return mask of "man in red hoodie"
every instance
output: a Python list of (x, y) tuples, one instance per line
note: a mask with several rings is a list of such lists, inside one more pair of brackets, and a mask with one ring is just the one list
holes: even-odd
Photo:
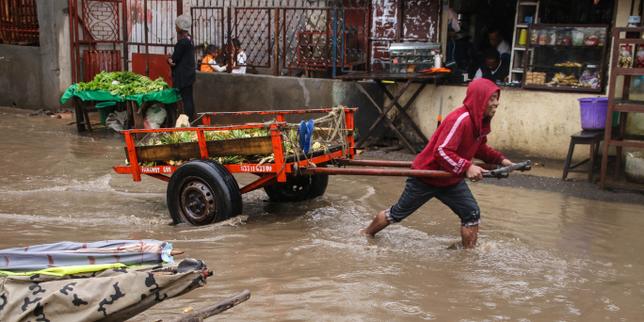
[(486, 170), (472, 163), (473, 156), (487, 163), (508, 166), (514, 164), (502, 154), (487, 145), (487, 134), (491, 132), (490, 122), (495, 113), (499, 103), (500, 89), (492, 82), (486, 79), (477, 79), (470, 83), (463, 104), (448, 115), (432, 136), (428, 144), (416, 157), (412, 164), (413, 169), (449, 171), (455, 175), (450, 178), (419, 178), (411, 177), (407, 179), (405, 188), (398, 202), (390, 208), (379, 212), (369, 226), (361, 231), (364, 234), (372, 237), (391, 223), (399, 222), (411, 214), (432, 198), (435, 197), (445, 204), (460, 217), (462, 243), (464, 248), (472, 248), (476, 245), (480, 219), (480, 211), (477, 203), (463, 177), (476, 181), (481, 180)]

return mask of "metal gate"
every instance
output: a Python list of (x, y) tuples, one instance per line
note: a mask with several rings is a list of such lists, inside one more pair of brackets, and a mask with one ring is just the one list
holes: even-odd
[(36, 5), (36, 0), (0, 0), (0, 43), (20, 45), (33, 45), (37, 46), (39, 43), (39, 26)]
[(123, 55), (123, 36), (120, 18), (126, 15), (124, 1), (120, 0), (69, 0), (71, 49), (72, 71), (72, 81), (74, 82), (91, 79), (97, 73), (102, 70), (107, 71), (121, 70), (127, 62)]
[[(321, 1), (297, 0), (122, 0), (69, 0), (72, 71), (72, 82), (91, 80), (99, 71), (132, 70), (138, 57), (169, 55), (176, 41), (174, 26), (175, 18), (183, 12), (189, 13), (193, 19), (192, 32), (198, 58), (203, 54), (203, 44), (213, 44), (223, 48), (228, 41), (237, 38), (248, 56), (247, 63), (250, 68), (266, 69), (276, 75), (300, 71), (319, 70), (335, 72), (342, 69), (367, 68), (369, 59), (368, 43), (370, 6), (369, 0)], [(152, 74), (147, 62), (143, 73)]]

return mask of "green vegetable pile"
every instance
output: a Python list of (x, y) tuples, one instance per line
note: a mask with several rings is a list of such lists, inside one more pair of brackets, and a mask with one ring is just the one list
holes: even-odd
[[(206, 141), (212, 141), (247, 138), (260, 137), (269, 136), (269, 129), (257, 128), (255, 129), (240, 129), (220, 131), (204, 131)], [(144, 145), (158, 145), (182, 143), (192, 142), (196, 142), (198, 141), (196, 132), (190, 131), (183, 131), (179, 132), (165, 133), (157, 137), (152, 138)]]
[[(258, 128), (254, 129), (242, 129), (218, 131), (205, 131), (204, 133), (207, 141), (214, 141), (269, 136), (269, 130), (265, 128)], [(196, 132), (190, 131), (183, 131), (179, 132), (165, 133), (148, 139), (143, 145), (150, 146), (172, 144), (194, 142), (198, 141)], [(247, 162), (257, 162), (261, 163), (274, 161), (274, 155), (243, 156), (234, 155), (222, 157), (210, 158), (222, 164), (237, 164)], [(299, 151), (297, 133), (296, 128), (291, 128), (285, 131), (284, 144), (284, 148), (286, 156), (295, 154), (296, 149)], [(310, 151), (316, 151), (326, 149), (325, 145), (315, 140), (315, 137)], [(168, 161), (167, 164), (178, 166), (188, 160), (178, 160), (176, 161)], [(159, 165), (153, 162), (141, 164), (147, 166)]]
[(168, 88), (168, 84), (161, 78), (157, 78), (156, 80), (150, 80), (148, 77), (127, 71), (122, 72), (102, 72), (96, 75), (94, 79), (90, 82), (84, 82), (78, 83), (78, 90), (85, 91), (90, 91), (101, 90), (110, 92), (110, 94), (117, 96), (128, 96), (160, 91)]

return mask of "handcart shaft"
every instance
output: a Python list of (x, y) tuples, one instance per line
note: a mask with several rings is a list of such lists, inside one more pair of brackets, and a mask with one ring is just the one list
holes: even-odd
[(445, 171), (429, 170), (403, 169), (393, 169), (355, 168), (338, 168), (316, 167), (314, 168), (310, 168), (302, 169), (301, 172), (308, 175), (311, 174), (344, 175), (355, 175), (378, 176), (401, 176), (424, 177), (452, 177), (454, 174)]

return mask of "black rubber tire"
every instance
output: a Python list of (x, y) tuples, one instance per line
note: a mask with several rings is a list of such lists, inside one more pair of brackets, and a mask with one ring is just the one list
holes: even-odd
[(235, 179), (224, 167), (217, 163), (209, 161), (195, 160), (187, 163), (178, 168), (169, 180), (167, 191), (167, 202), (169, 211), (174, 223), (185, 222), (194, 225), (204, 225), (224, 220), (241, 213), (241, 197), (237, 185), (230, 182)]
[(324, 194), (328, 184), (328, 175), (324, 174), (318, 174), (314, 175), (304, 175), (288, 177), (286, 183), (277, 183), (264, 187), (264, 189), (271, 201), (278, 202), (294, 202), (307, 200), (315, 198)]
[(327, 188), (329, 179), (328, 175), (317, 174), (319, 175), (315, 175), (312, 181), (309, 192), (309, 199), (311, 199), (324, 195), (325, 192)]
[(210, 163), (220, 174), (224, 179), (230, 194), (232, 207), (232, 217), (242, 214), (243, 207), (242, 198), (238, 183), (235, 178), (224, 166), (219, 163), (212, 161), (204, 161)]

